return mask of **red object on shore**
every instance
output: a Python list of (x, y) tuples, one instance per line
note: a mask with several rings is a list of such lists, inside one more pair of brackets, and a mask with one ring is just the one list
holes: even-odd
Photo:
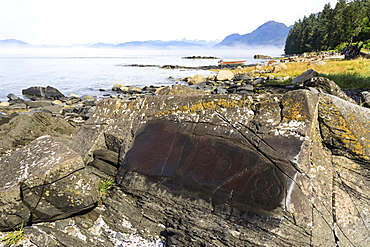
[(248, 60), (234, 61), (224, 61), (220, 60), (219, 63), (219, 65), (244, 65), (247, 61)]

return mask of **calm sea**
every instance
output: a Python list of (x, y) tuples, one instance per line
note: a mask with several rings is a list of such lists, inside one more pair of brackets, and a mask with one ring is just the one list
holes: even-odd
[[(72, 93), (82, 96), (87, 95), (101, 97), (105, 94), (109, 93), (113, 85), (118, 83), (127, 86), (136, 86), (141, 87), (153, 85), (157, 86), (177, 84), (177, 79), (198, 74), (206, 76), (216, 73), (206, 70), (162, 69), (156, 67), (136, 67), (124, 66), (133, 64), (150, 65), (170, 65), (193, 66), (217, 65), (218, 60), (195, 60), (181, 59), (186, 56), (213, 56), (228, 60), (248, 60), (248, 63), (256, 63), (262, 61), (252, 59), (255, 54), (277, 56), (281, 54), (283, 50), (273, 49), (217, 50), (128, 50), (116, 49), (108, 50), (100, 49), (52, 48), (45, 48), (41, 49), (0, 49), (0, 101), (7, 101), (7, 94), (12, 93), (22, 98), (22, 89), (34, 86), (51, 86), (57, 88), (66, 96)], [(103, 92), (98, 89), (108, 90)]]

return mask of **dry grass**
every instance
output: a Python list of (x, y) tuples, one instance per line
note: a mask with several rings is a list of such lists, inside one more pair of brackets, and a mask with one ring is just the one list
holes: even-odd
[[(293, 63), (286, 63), (288, 69), (284, 71), (276, 73), (261, 73), (255, 72), (255, 67), (248, 67), (241, 70), (239, 69), (232, 71), (236, 74), (250, 74), (254, 76), (266, 77), (270, 75), (277, 77), (284, 77), (288, 76), (291, 78), (298, 76), (307, 70), (312, 69), (318, 72), (321, 76), (326, 77), (336, 82), (340, 87), (348, 89), (351, 88), (370, 88), (370, 59), (366, 59), (348, 60), (339, 59), (335, 60), (326, 60), (326, 65), (317, 65), (311, 64), (307, 62)], [(266, 70), (272, 69), (274, 67), (266, 65), (262, 67)]]

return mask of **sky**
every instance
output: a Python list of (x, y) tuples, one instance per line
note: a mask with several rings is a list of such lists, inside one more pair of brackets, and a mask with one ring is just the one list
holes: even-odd
[(191, 40), (221, 40), (233, 33), (245, 34), (251, 32), (266, 22), (272, 20), (283, 23), (288, 26), (292, 25), (297, 21), (310, 14), (320, 12), (326, 3), (330, 3), (333, 8), (338, 0), (312, 0), (308, 1), (296, 0), (262, 0), (254, 1), (240, 0), (226, 1), (204, 0), (72, 0), (0, 0), (0, 40), (7, 39), (17, 39), (35, 45), (67, 45), (93, 43), (120, 43), (132, 41), (161, 40), (181, 40), (185, 38)]

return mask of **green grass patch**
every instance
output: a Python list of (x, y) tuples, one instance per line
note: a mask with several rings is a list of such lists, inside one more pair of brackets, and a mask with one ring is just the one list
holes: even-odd
[(109, 188), (113, 187), (117, 185), (115, 182), (114, 178), (110, 177), (109, 178), (103, 179), (99, 184), (98, 188), (101, 195), (103, 197), (105, 196)]
[(340, 73), (324, 74), (320, 74), (320, 76), (325, 77), (333, 81), (340, 87), (344, 89), (363, 88), (370, 88), (370, 74), (366, 75), (358, 73), (353, 73), (347, 72), (345, 73)]
[(22, 224), (20, 228), (14, 231), (10, 232), (4, 237), (1, 240), (0, 238), (0, 242), (4, 243), (5, 245), (3, 246), (13, 246), (15, 245), (25, 238), (24, 236), (23, 225), (24, 227), (24, 222), (22, 222)]
[[(332, 59), (330, 60), (325, 60), (326, 64), (321, 66), (314, 65), (309, 62), (293, 62), (286, 63), (288, 69), (277, 73), (266, 73), (262, 74), (255, 72), (255, 67), (248, 67), (243, 69), (242, 71), (238, 70), (232, 71), (236, 74), (248, 74), (252, 76), (258, 76), (265, 77), (272, 75), (275, 77), (282, 77), (289, 76), (291, 79), (284, 81), (273, 81), (272, 84), (276, 84), (285, 85), (290, 83), (293, 78), (298, 76), (307, 70), (312, 69), (318, 72), (320, 76), (325, 77), (333, 81), (337, 84), (343, 89), (370, 88), (370, 59), (342, 60), (344, 59)], [(263, 68), (268, 71), (273, 67), (264, 65)]]

